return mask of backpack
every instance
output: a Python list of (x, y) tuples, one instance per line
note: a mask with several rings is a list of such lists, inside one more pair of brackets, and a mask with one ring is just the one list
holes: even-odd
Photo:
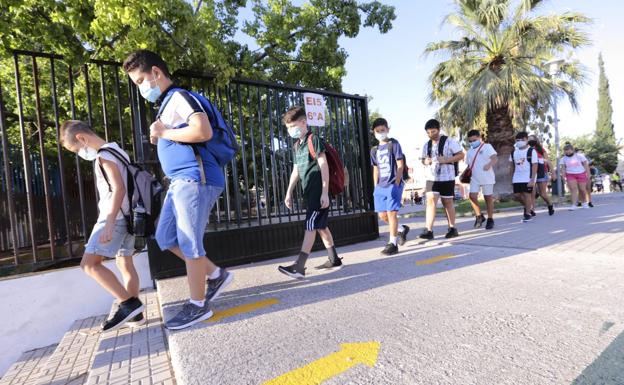
[[(410, 177), (409, 176), (409, 168), (406, 163), (406, 158), (404, 158), (404, 166), (403, 170), (402, 179), (403, 181), (407, 181)], [(393, 143), (398, 141), (394, 140), (392, 137), (388, 143), (388, 153), (394, 154), (393, 153)], [(378, 148), (378, 146), (374, 146), (372, 149), (372, 154), (375, 158)]]
[[(344, 172), (344, 166), (337, 151), (329, 143), (325, 142), (325, 152), (329, 170), (329, 188), (328, 188), (330, 196), (336, 196), (342, 193), (344, 189), (344, 183), (345, 179)], [(312, 140), (313, 134), (309, 134), (307, 141), (308, 150), (313, 159), (316, 160), (317, 156)]]
[(208, 116), (213, 132), (212, 138), (208, 141), (201, 143), (183, 143), (190, 145), (195, 153), (196, 157), (198, 156), (197, 146), (205, 146), (209, 153), (213, 155), (220, 167), (225, 167), (234, 157), (239, 148), (234, 132), (224, 119), (220, 112), (215, 108), (213, 104), (202, 95), (195, 92), (179, 88), (171, 88), (161, 103), (157, 116), (157, 120), (159, 118), (170, 99), (176, 91), (185, 93), (197, 101), (204, 113)]
[[(439, 156), (443, 156), (444, 147), (447, 139), (447, 136), (442, 135), (439, 140), (438, 144), (437, 155)], [(432, 140), (429, 140), (427, 144), (427, 155), (430, 159), (432, 156)], [(454, 162), (453, 165), (454, 166), (455, 176), (459, 175), (459, 162)]]
[[(98, 152), (106, 152), (112, 155), (122, 163), (126, 168), (126, 182), (127, 186), (126, 191), (130, 209), (129, 213), (122, 213), (126, 220), (128, 233), (142, 237), (148, 237), (155, 234), (156, 224), (161, 208), (161, 194), (164, 188), (153, 175), (138, 165), (129, 161), (115, 149), (103, 147)], [(140, 216), (144, 215), (145, 219), (144, 225), (138, 226), (134, 219), (137, 214)], [(110, 183), (102, 165), (98, 163), (103, 176), (109, 187), (109, 191), (112, 191)]]
[[(527, 160), (528, 162), (531, 166), (529, 167), (530, 173), (529, 175), (530, 179), (533, 175), (532, 174), (532, 153), (534, 149), (533, 147), (529, 147), (527, 154)], [(515, 162), (514, 156), (515, 150), (511, 153), (512, 162), (516, 163)], [(540, 178), (540, 165), (538, 161), (538, 178)], [(542, 172), (544, 172), (544, 168), (543, 167), (544, 165), (542, 164)]]

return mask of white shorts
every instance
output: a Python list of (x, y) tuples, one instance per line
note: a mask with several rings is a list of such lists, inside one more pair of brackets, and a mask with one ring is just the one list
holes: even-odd
[(493, 195), (493, 189), (494, 185), (492, 184), (480, 184), (472, 178), (470, 185), (470, 193), (477, 193), (481, 190), (483, 195), (486, 196)]

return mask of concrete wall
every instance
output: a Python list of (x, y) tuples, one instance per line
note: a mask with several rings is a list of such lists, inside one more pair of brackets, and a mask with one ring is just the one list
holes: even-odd
[[(0, 377), (4, 374), (10, 365), (18, 359), (22, 352), (59, 342), (67, 330), (75, 320), (108, 313), (114, 299), (93, 280), (83, 273), (79, 267), (75, 267), (2, 280), (0, 282), (0, 365)], [(138, 271), (142, 288), (152, 287), (147, 254), (143, 252), (134, 256), (135, 265)], [(112, 270), (120, 276), (113, 260), (104, 263)]]

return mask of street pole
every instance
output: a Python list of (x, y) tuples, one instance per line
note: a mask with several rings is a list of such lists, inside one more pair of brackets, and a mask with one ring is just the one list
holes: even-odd
[(559, 198), (563, 197), (562, 184), (561, 180), (560, 165), (559, 163), (560, 159), (560, 142), (558, 124), (557, 105), (556, 96), (554, 96), (554, 103), (553, 107), (554, 121), (555, 135), (556, 157), (556, 168), (557, 190)]

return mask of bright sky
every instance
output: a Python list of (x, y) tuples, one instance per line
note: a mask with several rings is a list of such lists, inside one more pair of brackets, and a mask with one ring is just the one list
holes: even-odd
[[(343, 83), (343, 91), (350, 93), (367, 94), (373, 96), (368, 109), (378, 111), (390, 122), (392, 135), (403, 143), (404, 148), (413, 149), (420, 147), (425, 140), (424, 124), (436, 111), (427, 104), (428, 78), (432, 69), (440, 59), (433, 56), (425, 59), (422, 54), (428, 42), (449, 39), (454, 31), (441, 25), (443, 18), (453, 8), (450, 0), (414, 1), (382, 0), (387, 4), (395, 5), (397, 17), (393, 29), (383, 36), (376, 29), (364, 28), (355, 39), (342, 39), (341, 44), (349, 54), (346, 66), (348, 73)], [(594, 19), (594, 23), (587, 29), (593, 39), (593, 45), (577, 53), (576, 57), (584, 63), (590, 71), (588, 84), (581, 90), (578, 97), (580, 108), (578, 113), (572, 111), (567, 100), (559, 102), (560, 132), (562, 136), (576, 136), (592, 132), (595, 128), (598, 88), (598, 53), (602, 52), (610, 85), (614, 111), (613, 120), (618, 138), (624, 138), (624, 112), (618, 107), (624, 105), (624, 71), (616, 69), (624, 67), (624, 53), (622, 41), (624, 26), (621, 17), (624, 13), (624, 2), (617, 0), (549, 0), (542, 8), (542, 12), (548, 13), (568, 10), (579, 11)]]

